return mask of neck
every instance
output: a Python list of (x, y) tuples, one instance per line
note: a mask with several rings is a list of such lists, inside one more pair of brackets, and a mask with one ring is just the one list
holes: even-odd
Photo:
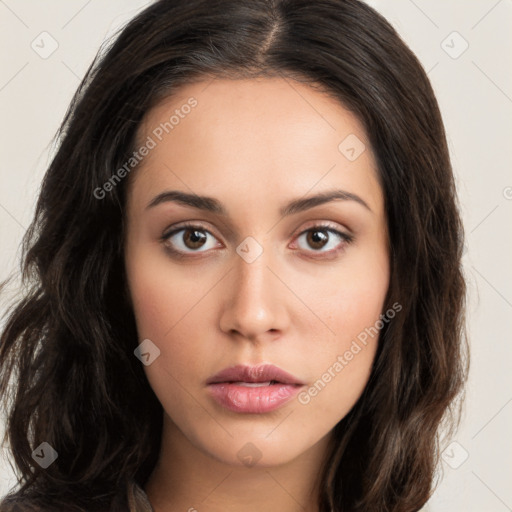
[(257, 465), (251, 466), (235, 466), (222, 462), (194, 446), (174, 424), (164, 412), (164, 419), (161, 450), (159, 460), (144, 488), (155, 512), (203, 512), (224, 512), (234, 510), (241, 512), (259, 512), (263, 510), (278, 510), (282, 512), (318, 512), (319, 480), (328, 451), (329, 435), (325, 436), (308, 450), (289, 462), (277, 466), (263, 467)]

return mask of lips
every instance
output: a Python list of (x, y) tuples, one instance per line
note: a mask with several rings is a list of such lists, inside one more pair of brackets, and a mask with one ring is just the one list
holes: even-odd
[(248, 366), (240, 365), (228, 368), (218, 373), (206, 382), (211, 397), (221, 406), (232, 411), (240, 413), (265, 413), (279, 408), (296, 395), (304, 383), (292, 375), (273, 365), (266, 364), (257, 366)]
[(251, 383), (255, 384), (260, 383), (271, 383), (295, 385), (303, 385), (304, 383), (287, 372), (271, 364), (262, 364), (264, 365), (253, 366), (239, 365), (227, 368), (218, 373), (211, 378), (207, 380), (206, 384), (227, 383)]

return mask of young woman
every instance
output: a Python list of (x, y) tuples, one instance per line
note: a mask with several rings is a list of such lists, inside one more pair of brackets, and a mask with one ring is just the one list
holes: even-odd
[(433, 492), (440, 427), (455, 427), (467, 366), (464, 324), (465, 285), (461, 269), (463, 234), (443, 123), (433, 91), (421, 64), (385, 19), (364, 3), (354, 0), (159, 0), (135, 17), (90, 67), (62, 123), (58, 149), (44, 179), (34, 219), (24, 239), (25, 296), (9, 311), (0, 344), (0, 385), (7, 421), (6, 433), (20, 485), (4, 498), (0, 511), (207, 511), (408, 512), (420, 510)]

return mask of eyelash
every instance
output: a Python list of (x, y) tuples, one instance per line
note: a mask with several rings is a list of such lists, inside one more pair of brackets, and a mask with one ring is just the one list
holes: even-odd
[[(204, 232), (214, 236), (210, 231), (201, 225), (190, 223), (184, 223), (174, 228), (172, 231), (164, 233), (160, 239), (160, 242), (164, 244), (165, 248), (171, 255), (180, 259), (189, 257), (194, 258), (193, 254), (198, 253), (199, 254), (206, 251), (192, 251), (192, 253), (183, 252), (170, 247), (169, 240), (172, 236), (182, 231), (191, 230)], [(322, 256), (329, 255), (329, 258), (333, 258), (339, 253), (343, 251), (347, 245), (351, 244), (354, 240), (354, 236), (340, 231), (328, 224), (317, 224), (303, 231), (296, 237), (297, 239), (301, 236), (310, 232), (319, 231), (325, 231), (339, 236), (342, 240), (340, 248), (329, 250), (331, 251), (316, 251), (312, 250), (313, 253), (321, 254)], [(312, 256), (313, 259), (317, 259), (319, 256)]]

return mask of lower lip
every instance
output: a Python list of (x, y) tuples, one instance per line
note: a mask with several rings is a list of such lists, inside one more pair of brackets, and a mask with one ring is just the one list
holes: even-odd
[(249, 387), (233, 383), (217, 383), (208, 385), (212, 397), (222, 406), (232, 411), (242, 413), (265, 413), (276, 409), (282, 406), (297, 394), (302, 386), (289, 384), (276, 384), (258, 387)]

